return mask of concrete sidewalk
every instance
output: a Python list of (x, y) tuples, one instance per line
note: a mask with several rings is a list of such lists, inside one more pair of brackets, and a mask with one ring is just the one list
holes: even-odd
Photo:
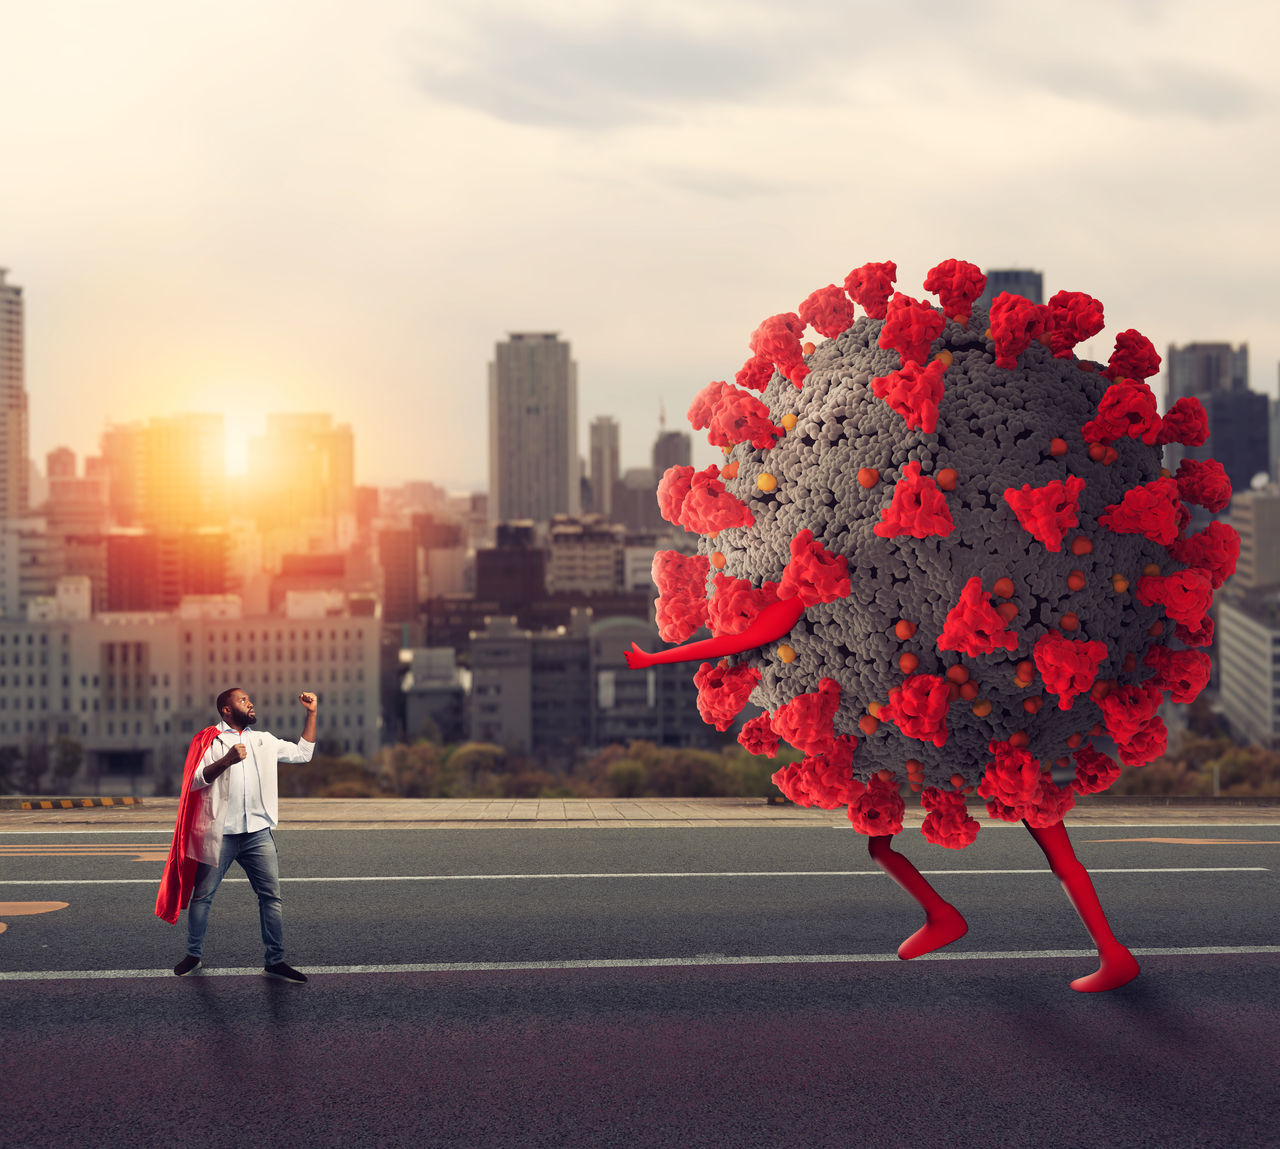
[[(310, 799), (280, 800), (280, 824), (285, 829), (396, 829), (726, 827), (849, 826), (845, 812), (807, 809), (788, 804), (773, 805), (760, 798), (647, 799)], [(1166, 824), (1231, 825), (1255, 823), (1280, 825), (1280, 798), (1131, 798), (1102, 795), (1080, 799), (1066, 820), (1069, 827)], [(0, 809), (0, 832), (48, 829), (76, 830), (171, 829), (176, 819), (177, 798), (143, 798), (140, 805), (42, 810)], [(999, 828), (1011, 825), (989, 817), (983, 804), (970, 802), (969, 811), (984, 827)], [(904, 825), (918, 828), (926, 812), (909, 800)]]

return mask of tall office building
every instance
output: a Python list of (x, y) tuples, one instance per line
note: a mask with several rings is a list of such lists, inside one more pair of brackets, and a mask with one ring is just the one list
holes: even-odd
[(1027, 269), (995, 269), (986, 271), (987, 280), (984, 291), (977, 301), (979, 306), (989, 307), (994, 298), (1005, 292), (1023, 297), (1038, 305), (1043, 303), (1043, 272)]
[[(1196, 397), (1207, 410), (1210, 438), (1199, 448), (1172, 444), (1165, 446), (1165, 465), (1175, 470), (1183, 458), (1201, 459), (1214, 458), (1223, 465), (1234, 491), (1247, 491), (1255, 474), (1270, 472), (1270, 420), (1268, 396), (1248, 389), (1248, 345), (1233, 348), (1225, 343), (1209, 344), (1169, 345), (1166, 361), (1169, 377), (1166, 410), (1182, 397)], [(1199, 525), (1208, 520), (1203, 512), (1192, 508)]]
[(21, 287), (6, 283), (7, 269), (0, 267), (0, 519), (15, 519), (24, 515), (28, 508), (28, 402), (25, 388), (24, 307)]
[(691, 437), (687, 432), (661, 430), (658, 435), (652, 449), (652, 468), (655, 475), (659, 480), (671, 466), (679, 465), (686, 466), (691, 465), (692, 457)]
[(577, 425), (577, 368), (570, 356), (570, 343), (559, 340), (558, 333), (512, 333), (507, 341), (496, 344), (494, 362), (489, 365), (489, 510), (491, 523), (523, 518), (547, 523), (554, 514), (579, 514), (579, 459)]
[(178, 531), (225, 525), (228, 511), (224, 421), (222, 414), (182, 414), (147, 422), (110, 426), (102, 435), (101, 452), (108, 479), (109, 510), (115, 525), (123, 527), (139, 526), (156, 531)]
[(1261, 588), (1280, 587), (1280, 488), (1269, 486), (1263, 489), (1239, 491), (1234, 494), (1230, 505), (1229, 524), (1239, 533), (1241, 549), (1235, 573), (1230, 580), (1233, 587), (1243, 590), (1256, 590)]
[(1234, 348), (1228, 343), (1193, 343), (1180, 347), (1170, 344), (1165, 362), (1168, 378), (1166, 401), (1166, 411), (1181, 397), (1199, 396), (1209, 392), (1244, 392), (1248, 390), (1248, 348), (1246, 343)]
[(589, 472), (592, 501), (590, 511), (608, 517), (612, 514), (613, 488), (620, 474), (619, 446), (619, 428), (617, 422), (609, 416), (600, 416), (590, 424), (590, 451)]

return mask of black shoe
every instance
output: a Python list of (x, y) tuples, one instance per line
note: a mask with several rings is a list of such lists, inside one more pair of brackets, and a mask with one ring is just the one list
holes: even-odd
[(201, 958), (195, 955), (187, 954), (174, 968), (174, 974), (178, 976), (183, 976), (190, 973), (201, 965)]
[(264, 975), (297, 983), (304, 983), (308, 980), (305, 975), (283, 962), (264, 967)]

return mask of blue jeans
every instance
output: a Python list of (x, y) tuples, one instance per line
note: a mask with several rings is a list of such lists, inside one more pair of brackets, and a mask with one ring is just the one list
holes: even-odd
[(219, 884), (233, 861), (238, 861), (258, 897), (262, 938), (265, 948), (265, 966), (283, 962), (283, 930), (277, 849), (269, 827), (244, 834), (224, 834), (218, 867), (200, 862), (197, 870), (194, 889), (188, 912), (188, 954), (201, 956), (212, 901)]

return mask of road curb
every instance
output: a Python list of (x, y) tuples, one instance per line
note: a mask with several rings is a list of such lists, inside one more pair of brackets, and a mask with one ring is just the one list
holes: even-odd
[(50, 798), (30, 797), (0, 797), (0, 810), (52, 811), (63, 809), (69, 810), (94, 807), (144, 806), (143, 799), (131, 796), (116, 797), (104, 796), (95, 797), (54, 797)]

